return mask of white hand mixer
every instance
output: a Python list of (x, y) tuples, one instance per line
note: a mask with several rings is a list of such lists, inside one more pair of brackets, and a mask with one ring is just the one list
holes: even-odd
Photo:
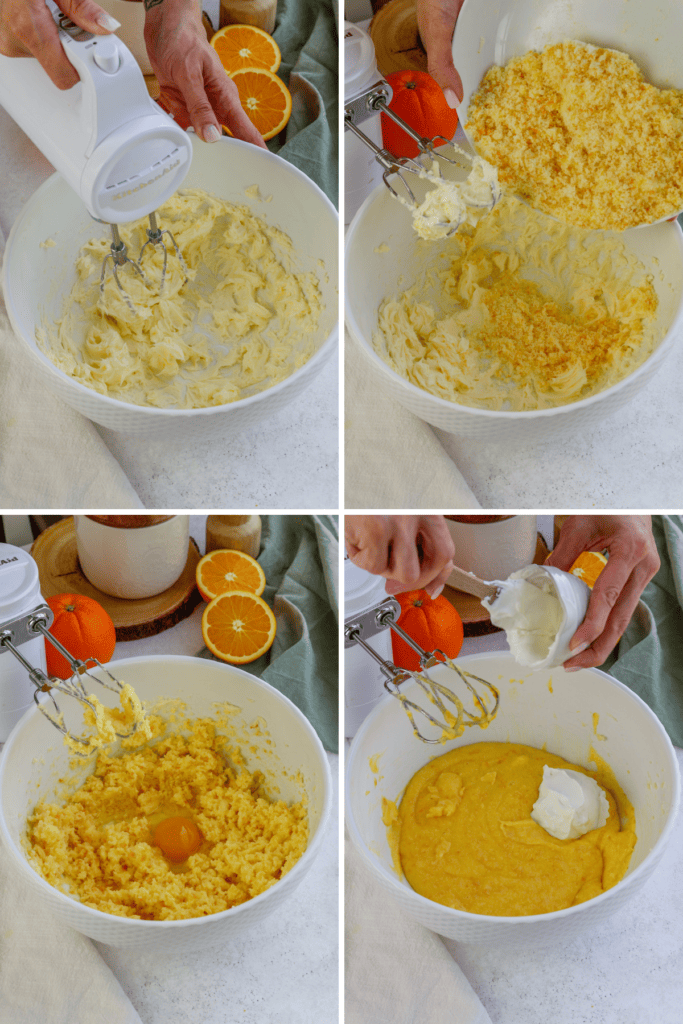
[(178, 189), (189, 169), (193, 149), (187, 134), (150, 98), (141, 70), (127, 47), (115, 35), (99, 36), (82, 30), (48, 0), (47, 4), (57, 23), (59, 38), (66, 55), (81, 79), (72, 89), (59, 90), (36, 59), (0, 57), (0, 103), (81, 198), (92, 217), (111, 226), (113, 244), (102, 265), (101, 286), (103, 290), (109, 258), (117, 286), (132, 310), (132, 305), (119, 280), (119, 270), (127, 264), (149, 284), (138, 262), (130, 258), (117, 226), (149, 215), (150, 223), (144, 248), (149, 245), (163, 248), (163, 268), (159, 289), (163, 288), (167, 256), (163, 235), (168, 235), (185, 270), (183, 259), (170, 231), (158, 228), (155, 211)]

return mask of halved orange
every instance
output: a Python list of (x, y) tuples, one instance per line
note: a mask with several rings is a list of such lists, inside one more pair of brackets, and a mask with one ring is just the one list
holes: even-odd
[(281, 52), (275, 40), (265, 31), (255, 26), (239, 24), (232, 24), (219, 29), (212, 37), (210, 41), (226, 71), (230, 74), (240, 69), (253, 67), (264, 68), (275, 73), (281, 64)]
[(241, 104), (249, 118), (265, 140), (271, 139), (285, 127), (291, 115), (292, 103), (291, 94), (279, 77), (267, 69), (251, 67), (231, 72), (230, 76), (237, 87)]
[(272, 611), (263, 599), (247, 591), (235, 591), (220, 595), (211, 601), (204, 610), (202, 618), (202, 633), (205, 644), (216, 657), (231, 664), (244, 664), (254, 661), (271, 647), (276, 634), (276, 621)]
[(607, 558), (601, 553), (593, 551), (583, 552), (577, 557), (569, 571), (576, 576), (581, 579), (592, 589), (598, 577), (607, 563)]
[(196, 582), (203, 599), (207, 602), (228, 591), (248, 591), (259, 597), (263, 592), (266, 584), (265, 574), (260, 564), (251, 556), (241, 551), (232, 549), (216, 549), (207, 554), (198, 562), (196, 570)]

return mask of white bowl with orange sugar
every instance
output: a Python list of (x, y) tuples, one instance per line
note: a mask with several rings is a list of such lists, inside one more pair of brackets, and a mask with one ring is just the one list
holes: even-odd
[[(238, 668), (204, 659), (173, 656), (153, 656), (118, 660), (115, 674), (141, 697), (153, 735), (138, 746), (118, 743), (98, 758), (75, 759), (59, 733), (36, 707), (25, 714), (7, 740), (0, 761), (0, 836), (17, 871), (46, 906), (65, 923), (92, 938), (118, 947), (192, 951), (232, 939), (262, 920), (286, 900), (310, 868), (319, 851), (330, 810), (331, 778), (327, 758), (313, 727), (295, 705), (268, 684)], [(59, 699), (76, 735), (87, 730), (79, 705), (65, 697)], [(102, 689), (97, 693), (105, 706), (117, 706), (116, 693)]]
[[(346, 810), (350, 836), (367, 869), (407, 914), (437, 933), (462, 942), (533, 945), (570, 939), (616, 912), (643, 885), (657, 865), (671, 835), (680, 799), (680, 778), (674, 749), (659, 720), (635, 693), (597, 668), (567, 674), (562, 668), (531, 671), (520, 668), (509, 654), (482, 654), (457, 659), (459, 665), (495, 686), (500, 692), (499, 710), (484, 732), (476, 726), (444, 744), (427, 745), (414, 736), (400, 701), (387, 697), (374, 708), (357, 733), (347, 759)], [(605, 827), (575, 839), (552, 837), (530, 817), (535, 795), (528, 779), (535, 773), (537, 795), (543, 764), (558, 765), (560, 758), (595, 778), (609, 798), (610, 815)], [(446, 866), (443, 883), (415, 876), (415, 837), (430, 853), (432, 867)], [(428, 673), (464, 698), (455, 675), (442, 665)], [(445, 755), (461, 762), (447, 765), (433, 779), (423, 779), (430, 762)], [(403, 695), (424, 707), (425, 696), (415, 683), (401, 686)], [(453, 803), (464, 834), (454, 839), (446, 830)], [(479, 847), (466, 865), (461, 856), (473, 834)], [(429, 896), (419, 894), (406, 880), (404, 870)], [(557, 910), (559, 889), (564, 888), (565, 902)], [(506, 780), (506, 763), (515, 769)], [(542, 878), (542, 871), (551, 871), (551, 881)], [(397, 826), (403, 831), (398, 845)]]

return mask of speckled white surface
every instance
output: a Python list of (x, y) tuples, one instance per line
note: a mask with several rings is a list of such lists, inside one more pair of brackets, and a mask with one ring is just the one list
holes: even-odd
[(589, 433), (568, 436), (565, 441), (523, 446), (509, 443), (492, 444), (457, 437), (435, 429), (436, 434), (459, 469), (483, 508), (533, 508), (560, 506), (569, 509), (611, 508), (622, 509), (674, 508), (683, 501), (683, 481), (680, 470), (683, 459), (683, 432), (681, 428), (681, 404), (683, 400), (683, 338), (661, 369), (629, 405), (604, 421)]
[[(276, 416), (237, 436), (200, 445), (193, 443), (169, 445), (162, 440), (140, 438), (98, 428), (104, 442), (120, 464), (146, 507), (215, 507), (338, 508), (338, 360), (335, 354), (309, 388)], [(12, 119), (0, 107), (0, 229), (6, 239), (18, 213), (35, 190), (54, 170)]]

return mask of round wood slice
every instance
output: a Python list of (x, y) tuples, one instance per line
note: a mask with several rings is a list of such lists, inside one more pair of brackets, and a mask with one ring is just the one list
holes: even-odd
[[(465, 638), (479, 636), (500, 631), (500, 628), (495, 626), (491, 623), (488, 611), (481, 605), (480, 600), (476, 597), (454, 589), (446, 584), (443, 594), (456, 609), (462, 619)], [(542, 564), (550, 553), (540, 532), (537, 536), (537, 545), (534, 560), (534, 564)]]
[(68, 517), (51, 526), (38, 536), (30, 551), (38, 566), (41, 592), (45, 599), (61, 593), (76, 593), (92, 597), (104, 607), (113, 620), (118, 641), (133, 640), (160, 633), (189, 616), (202, 599), (196, 586), (195, 573), (201, 555), (194, 540), (190, 538), (187, 563), (182, 575), (171, 588), (150, 598), (127, 600), (106, 595), (93, 586), (83, 574), (78, 559), (73, 517)]
[(418, 70), (427, 72), (427, 56), (418, 34), (416, 5), (414, 0), (391, 0), (377, 11), (370, 24), (369, 31), (374, 45), (379, 71), (383, 75), (402, 70)]

